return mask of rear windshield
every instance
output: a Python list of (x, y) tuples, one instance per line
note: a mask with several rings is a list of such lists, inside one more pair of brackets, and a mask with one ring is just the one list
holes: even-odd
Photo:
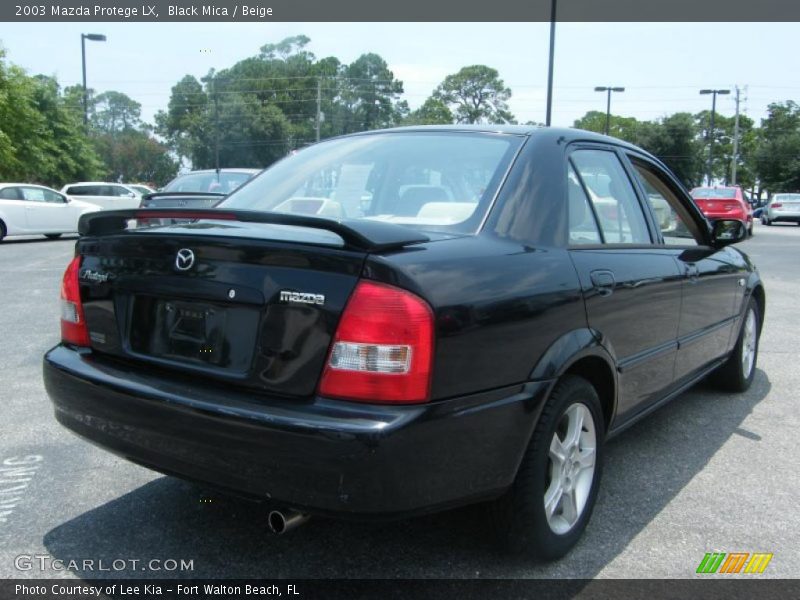
[(366, 219), (404, 224), (417, 228), (445, 231), (470, 232), (477, 229), (512, 159), (524, 138), (514, 135), (454, 132), (397, 132), (346, 137), (315, 144), (277, 163), (223, 202), (219, 207), (311, 215), (339, 219)]
[(184, 175), (178, 177), (166, 185), (162, 190), (168, 192), (207, 192), (228, 194), (240, 186), (253, 176), (251, 173), (231, 172), (220, 171), (222, 172), (192, 173)]
[(736, 192), (735, 188), (697, 188), (691, 191), (691, 195), (695, 198), (736, 198)]
[(773, 197), (772, 201), (800, 201), (800, 194), (777, 194)]

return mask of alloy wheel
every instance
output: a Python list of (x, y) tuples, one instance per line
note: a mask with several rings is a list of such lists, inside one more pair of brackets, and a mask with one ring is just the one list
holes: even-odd
[(757, 339), (757, 332), (756, 317), (753, 310), (749, 308), (744, 325), (741, 355), (742, 367), (742, 373), (745, 379), (749, 378), (754, 365), (755, 359)]
[(581, 403), (574, 403), (568, 407), (562, 416), (552, 438), (548, 453), (549, 463), (544, 499), (545, 514), (551, 530), (558, 534), (565, 534), (575, 526), (585, 509), (594, 477), (597, 446), (597, 438), (593, 418), (587, 406)]

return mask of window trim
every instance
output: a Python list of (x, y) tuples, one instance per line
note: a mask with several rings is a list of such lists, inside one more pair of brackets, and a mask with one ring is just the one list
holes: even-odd
[[(633, 171), (636, 181), (636, 185), (645, 198), (646, 193), (636, 171), (636, 161), (642, 164), (644, 168), (653, 172), (670, 190), (684, 208), (689, 216), (695, 223), (703, 239), (695, 245), (666, 244), (659, 226), (655, 228), (659, 242), (655, 245), (663, 247), (682, 249), (702, 247), (712, 247), (707, 219), (699, 220), (697, 214), (698, 210), (691, 196), (679, 183), (669, 171), (648, 157), (628, 149), (625, 153), (625, 158)], [(652, 213), (654, 209), (648, 204), (648, 211)]]
[[(592, 142), (581, 141), (570, 143), (566, 150), (566, 163), (573, 165), (584, 192), (587, 193), (587, 188), (579, 171), (575, 166), (571, 156), (576, 152), (582, 150), (589, 150), (609, 152), (615, 155), (628, 180), (643, 217), (647, 234), (650, 239), (648, 245), (640, 242), (632, 243), (605, 243), (605, 236), (600, 225), (591, 197), (587, 195), (597, 225), (603, 241), (602, 245), (595, 245), (596, 248), (606, 248), (610, 247), (625, 248), (646, 247), (651, 248), (658, 245), (655, 241), (659, 239), (649, 204), (644, 202), (639, 183), (631, 169), (633, 168), (628, 162), (626, 157), (621, 148), (615, 145), (599, 142)], [(574, 248), (591, 249), (593, 245), (570, 245), (567, 240), (567, 248)]]

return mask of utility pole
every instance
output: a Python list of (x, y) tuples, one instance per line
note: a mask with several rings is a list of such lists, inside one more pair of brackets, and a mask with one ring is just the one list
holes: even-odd
[(316, 111), (316, 142), (320, 141), (321, 119), (321, 78), (318, 76), (317, 81)]
[(211, 80), (213, 99), (214, 97), (214, 110), (215, 132), (215, 166), (218, 182), (219, 182), (220, 167), (219, 148), (219, 120), (218, 97), (217, 85), (216, 80), (216, 76), (213, 76)]
[(714, 138), (715, 124), (716, 98), (718, 94), (723, 95), (731, 94), (729, 89), (703, 89), (698, 92), (702, 95), (712, 94), (712, 109), (710, 117), (710, 124), (708, 133), (709, 143), (709, 152), (707, 177), (709, 186), (713, 186), (713, 154)]
[(740, 104), (740, 89), (737, 84), (735, 91), (735, 102), (736, 106), (735, 113), (734, 136), (733, 141), (733, 152), (731, 168), (731, 185), (736, 185), (739, 138), (739, 126)]
[(556, 19), (557, 0), (551, 0), (551, 12), (550, 29), (549, 52), (548, 81), (547, 88), (546, 111), (546, 126), (551, 126), (552, 108), (553, 74), (554, 64), (554, 58)]

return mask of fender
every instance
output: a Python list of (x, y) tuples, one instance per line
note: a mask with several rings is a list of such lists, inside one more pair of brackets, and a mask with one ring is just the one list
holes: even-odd
[(565, 373), (570, 366), (582, 358), (589, 356), (595, 356), (604, 360), (614, 374), (615, 386), (616, 388), (617, 371), (614, 356), (601, 343), (599, 334), (587, 327), (570, 331), (560, 337), (549, 347), (538, 361), (532, 370), (529, 379), (533, 381), (552, 379), (556, 379)]

